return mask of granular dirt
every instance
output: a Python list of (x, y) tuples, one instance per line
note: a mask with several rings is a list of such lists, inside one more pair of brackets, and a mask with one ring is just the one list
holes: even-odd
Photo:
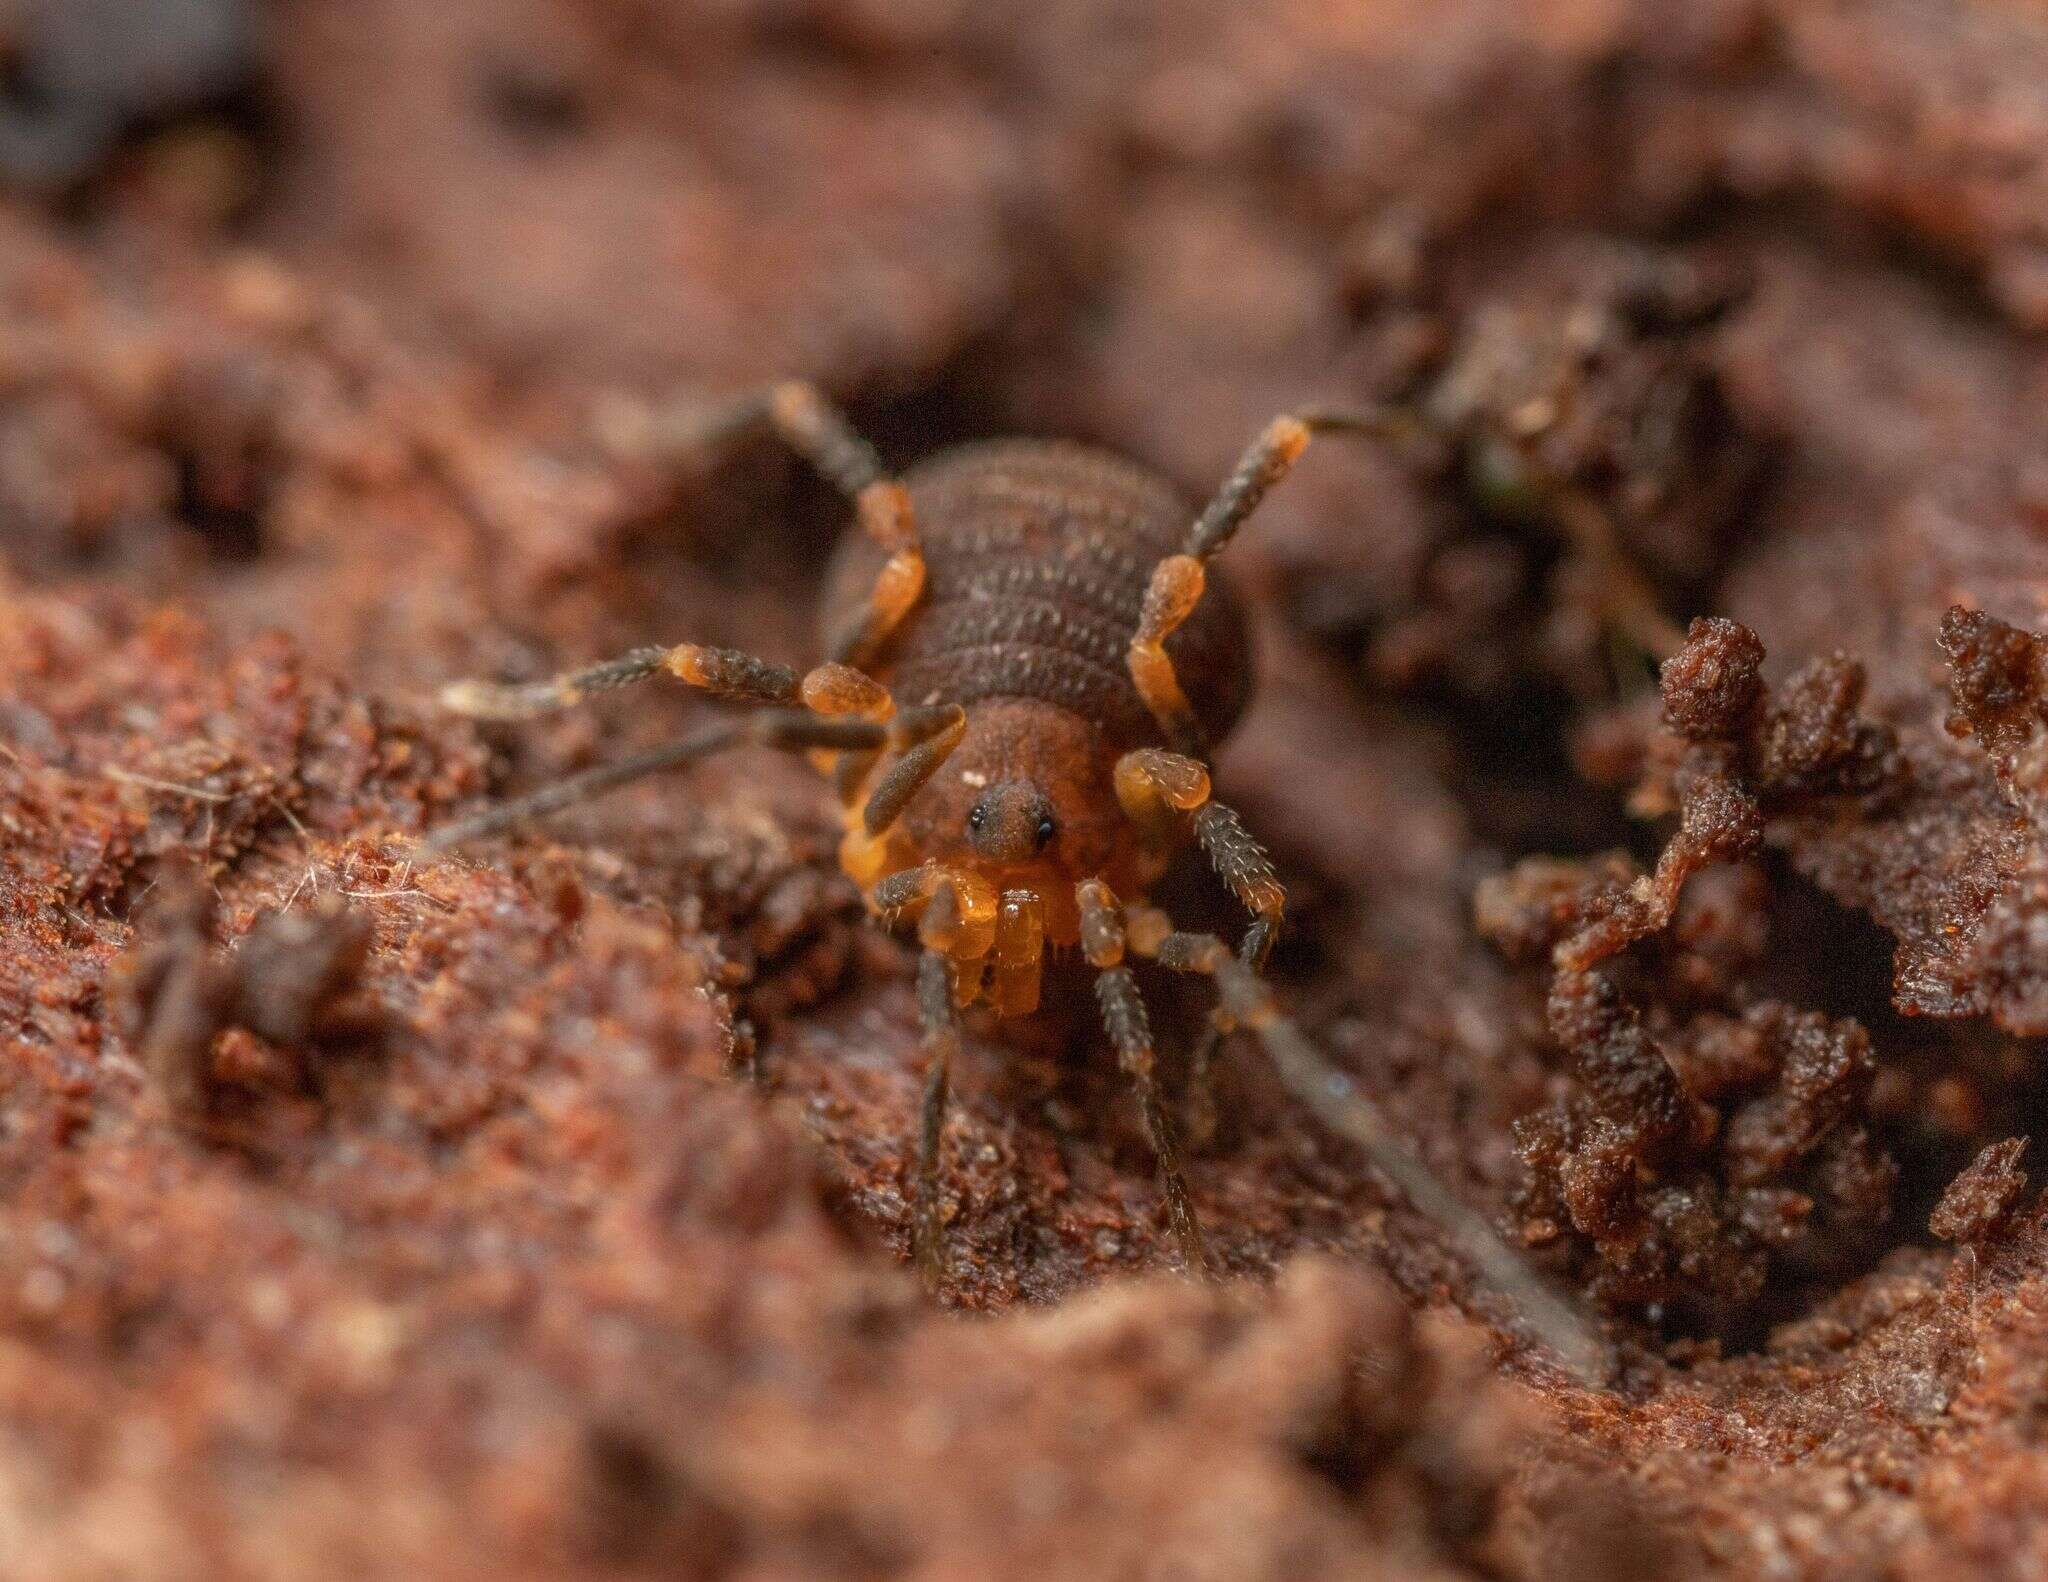
[[(53, 55), (9, 18), (9, 59), (68, 99), (0, 109), (65, 131), (63, 169), (0, 172), (0, 1280), (0, 1575), (28, 1577), (2029, 1576), (2048, 1560), (2048, 1219), (2022, 1168), (2048, 1011), (2047, 662), (2048, 21), (2008, 0), (1595, 0), (1038, 6), (1031, 21), (950, 0), (441, 0), (179, 0), (144, 51)], [(1140, 1120), (1077, 994), (1026, 1028), (968, 1036), (947, 1137), (947, 1278), (930, 1300), (904, 1268), (921, 1061), (906, 952), (864, 924), (827, 791), (800, 762), (736, 754), (450, 858), (419, 837), (484, 800), (667, 738), (708, 707), (652, 688), (517, 730), (447, 719), (433, 690), (683, 638), (805, 660), (837, 504), (768, 447), (678, 458), (629, 442), (667, 402), (795, 372), (832, 388), (895, 463), (983, 434), (1056, 431), (1117, 446), (1199, 494), (1271, 415), (1297, 402), (1389, 400), (1418, 415), (1415, 447), (1320, 445), (1230, 551), (1253, 602), (1264, 676), (1219, 784), (1273, 848), (1294, 902), (1274, 970), (1288, 1002), (1433, 1165), (1607, 1327), (1616, 1367), (1603, 1388), (1568, 1381), (1415, 1212), (1287, 1100), (1253, 1049), (1229, 1045), (1191, 1184), (1227, 1286), (1180, 1282)], [(1226, 901), (1187, 874), (1162, 897), (1193, 924), (1229, 924)], [(1185, 1049), (1206, 1005), (1156, 982), (1163, 1043)]]

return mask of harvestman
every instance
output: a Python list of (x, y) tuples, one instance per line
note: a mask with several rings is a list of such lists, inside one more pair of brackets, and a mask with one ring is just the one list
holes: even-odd
[[(842, 415), (810, 385), (789, 382), (723, 407), (700, 431), (707, 442), (766, 427), (850, 498), (864, 532), (843, 544), (827, 584), (827, 661), (805, 674), (742, 652), (691, 644), (643, 649), (536, 684), (456, 683), (443, 693), (446, 706), (472, 718), (515, 721), (570, 707), (594, 694), (666, 675), (718, 697), (765, 706), (634, 757), (573, 776), (436, 833), (434, 845), (450, 846), (741, 743), (807, 752), (837, 786), (847, 817), (840, 861), (883, 920), (914, 925), (923, 948), (917, 991), (927, 1053), (911, 1243), (928, 1281), (940, 1273), (939, 1158), (960, 1007), (983, 1002), (1001, 1019), (1035, 1011), (1047, 947), (1077, 947), (1091, 969), (1107, 1034), (1136, 1089), (1174, 1234), (1191, 1271), (1210, 1267), (1159, 1082), (1147, 1013), (1127, 960), (1135, 956), (1213, 980), (1218, 1000), (1204, 1043), (1242, 1026), (1261, 1041), (1290, 1091), (1450, 1234), (1486, 1278), (1515, 1298), (1534, 1330), (1577, 1369), (1590, 1372), (1598, 1349), (1583, 1322), (1399, 1141), (1381, 1110), (1282, 1013), (1261, 976), (1286, 900), (1266, 853), (1232, 809), (1212, 797), (1207, 755), (1233, 726), (1249, 695), (1249, 651), (1239, 607), (1209, 565), (1319, 432), (1380, 436), (1389, 426), (1379, 414), (1307, 410), (1272, 421), (1191, 525), (1173, 490), (1153, 474), (1112, 454), (1068, 443), (1010, 440), (950, 449), (896, 481)], [(1179, 931), (1143, 897), (1191, 837), (1252, 918), (1235, 951), (1213, 935)]]

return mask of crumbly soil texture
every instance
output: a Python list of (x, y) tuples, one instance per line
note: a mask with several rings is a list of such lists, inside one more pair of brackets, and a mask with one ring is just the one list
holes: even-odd
[[(0, 13), (0, 1578), (94, 1578), (2024, 1578), (2048, 1566), (2048, 1231), (2035, 1168), (2048, 984), (2048, 16), (2020, 0), (1055, 0), (1023, 11), (944, 0), (27, 0)], [(769, 444), (678, 445), (692, 404), (794, 374), (833, 391), (894, 464), (994, 434), (1062, 434), (1118, 448), (1199, 497), (1268, 418), (1298, 403), (1383, 404), (1401, 420), (1376, 443), (1319, 442), (1228, 553), (1256, 623), (1260, 687), (1217, 783), (1272, 847), (1292, 905), (1272, 971), (1287, 1004), (1429, 1163), (1605, 1335), (1605, 1377), (1563, 1371), (1431, 1223), (1285, 1095), (1257, 1048), (1231, 1039), (1205, 1088), (1184, 1067), (1207, 1010), (1197, 985), (1146, 978), (1219, 1283), (1182, 1279), (1138, 1113), (1075, 985), (1024, 1026), (969, 1029), (944, 1140), (945, 1278), (927, 1293), (906, 1266), (920, 1055), (908, 951), (862, 916), (829, 790), (799, 758), (739, 751), (448, 855), (421, 845), (437, 823), (704, 723), (718, 708), (650, 685), (523, 727), (453, 720), (435, 692), (685, 639), (810, 660), (820, 571), (848, 513)], [(1193, 926), (1235, 924), (1198, 862), (1159, 896)]]

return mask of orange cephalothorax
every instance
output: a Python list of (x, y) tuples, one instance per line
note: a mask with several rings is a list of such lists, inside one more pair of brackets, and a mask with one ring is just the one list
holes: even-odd
[(944, 954), (953, 966), (958, 1003), (986, 1000), (1001, 1015), (1025, 1014), (1039, 1003), (1038, 976), (1045, 947), (1077, 944), (1080, 924), (1074, 889), (1083, 878), (1101, 877), (1128, 894), (1151, 882), (1166, 855), (1137, 840), (1116, 793), (1117, 754), (1103, 731), (1055, 705), (1031, 697), (982, 700), (970, 711), (958, 743), (905, 805), (885, 837), (869, 836), (863, 814), (874, 785), (890, 769), (887, 758), (870, 765), (860, 782), (848, 785), (848, 868), (883, 917), (917, 924), (923, 944)]

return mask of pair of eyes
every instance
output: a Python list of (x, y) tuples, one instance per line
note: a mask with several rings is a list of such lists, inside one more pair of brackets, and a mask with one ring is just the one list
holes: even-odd
[[(1056, 825), (1052, 816), (1048, 814), (1040, 819), (1035, 831), (1036, 842), (1041, 847), (1049, 843), (1056, 832)], [(978, 832), (983, 826), (986, 820), (985, 808), (977, 805), (970, 810), (968, 821), (970, 829)]]

